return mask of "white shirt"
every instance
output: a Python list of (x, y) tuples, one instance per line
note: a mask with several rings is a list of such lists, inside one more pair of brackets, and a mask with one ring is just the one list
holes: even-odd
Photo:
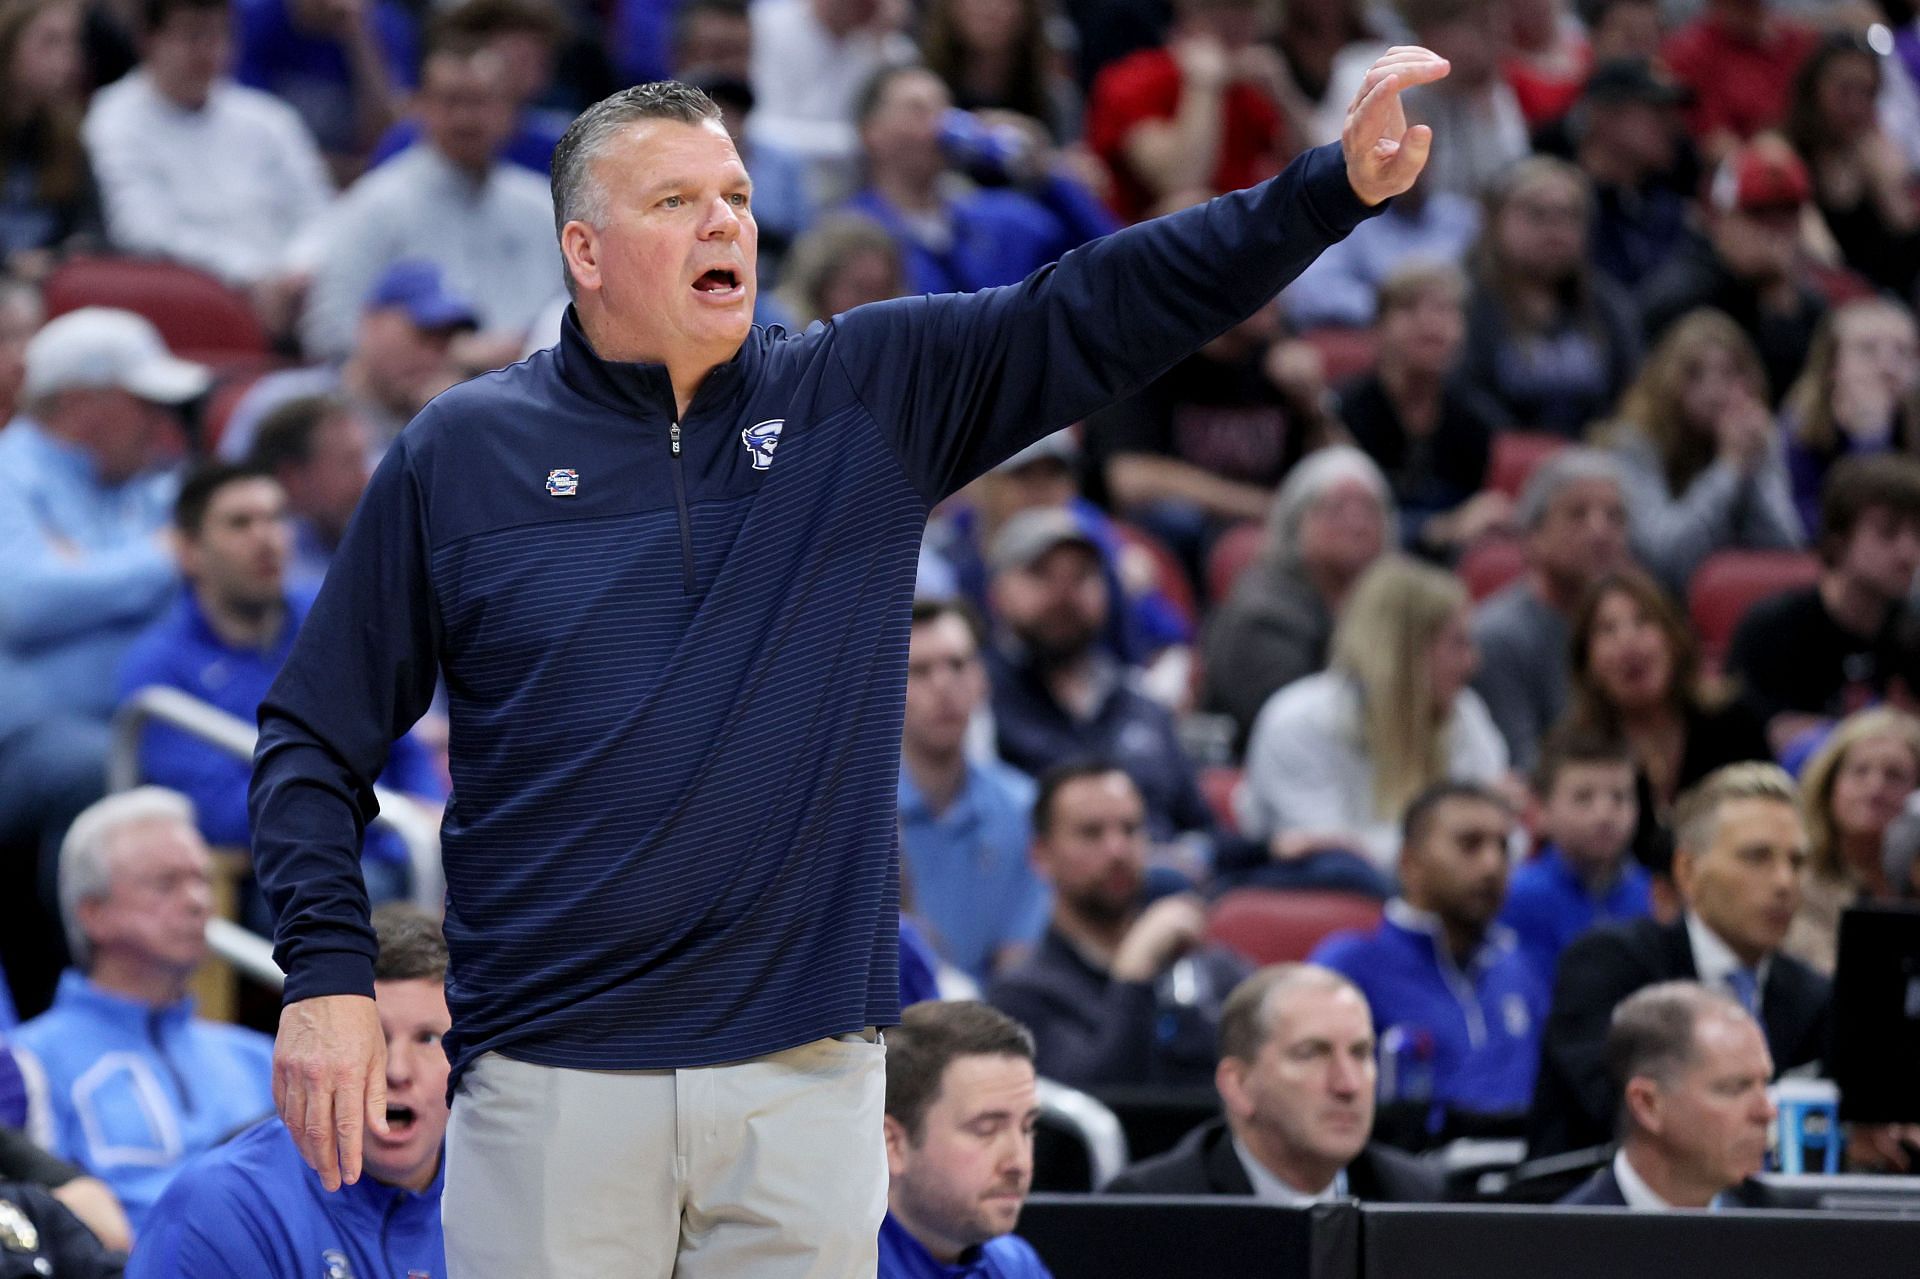
[[(1689, 911), (1685, 918), (1690, 945), (1699, 982), (1709, 989), (1739, 999), (1739, 994), (1729, 982), (1730, 974), (1745, 966), (1726, 943), (1695, 915)], [(1771, 955), (1763, 958), (1754, 970), (1757, 984), (1754, 1014), (1758, 1017), (1771, 961)]]
[(1264, 1202), (1287, 1207), (1300, 1207), (1318, 1203), (1333, 1202), (1346, 1196), (1345, 1174), (1343, 1169), (1322, 1191), (1311, 1194), (1301, 1192), (1266, 1168), (1242, 1143), (1236, 1134), (1231, 1139), (1234, 1151), (1245, 1170), (1253, 1186), (1255, 1197)]
[(314, 279), (301, 334), (309, 355), (337, 361), (351, 351), (364, 300), (382, 272), (401, 259), (423, 259), (440, 265), (448, 288), (473, 302), (485, 330), (525, 334), (564, 290), (562, 261), (556, 240), (548, 182), (518, 166), (498, 162), (479, 183), (421, 142), (370, 172), (342, 196), (304, 252), (312, 260)]
[[(1635, 1170), (1623, 1149), (1614, 1156), (1612, 1169), (1630, 1211), (1671, 1211), (1675, 1207), (1659, 1195)], [(1722, 1196), (1716, 1195), (1708, 1206), (1709, 1210), (1722, 1207)]]
[(286, 269), (289, 250), (297, 235), (329, 206), (333, 194), (327, 170), (312, 138), (292, 108), (266, 93), (225, 81), (215, 84), (203, 108), (187, 111), (160, 93), (144, 70), (137, 69), (96, 93), (82, 129), (101, 191), (109, 237), (119, 250), (167, 257), (208, 271), (236, 285), (250, 284)]
[[(1245, 782), (1235, 798), (1240, 827), (1248, 837), (1264, 840), (1281, 831), (1350, 832), (1359, 835), (1367, 859), (1391, 876), (1397, 863), (1401, 833), (1399, 815), (1376, 812), (1372, 764), (1361, 743), (1359, 698), (1353, 682), (1343, 673), (1329, 671), (1299, 679), (1274, 693), (1256, 718), (1247, 755)], [(1479, 695), (1469, 689), (1460, 693), (1447, 733), (1448, 776), (1457, 780), (1493, 783), (1505, 773), (1508, 763), (1507, 746)]]
[[(914, 43), (898, 32), (859, 29), (837, 39), (820, 24), (809, 0), (758, 0), (749, 10), (753, 34), (751, 68), (756, 104), (746, 130), (753, 143), (772, 145), (798, 155), (808, 164), (809, 196), (823, 204), (849, 195), (858, 143), (854, 117), (858, 95), (874, 74), (885, 67), (917, 60)], [(836, 183), (849, 189), (830, 190)]]

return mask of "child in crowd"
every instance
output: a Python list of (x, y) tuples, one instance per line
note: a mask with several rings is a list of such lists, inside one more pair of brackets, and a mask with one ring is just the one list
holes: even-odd
[(1565, 725), (1548, 738), (1537, 778), (1543, 806), (1540, 825), (1545, 842), (1540, 854), (1514, 871), (1501, 920), (1517, 933), (1521, 947), (1544, 982), (1552, 986), (1560, 952), (1579, 935), (1597, 925), (1647, 916), (1652, 912), (1650, 874), (1629, 855), (1638, 817), (1633, 755), (1623, 739)]

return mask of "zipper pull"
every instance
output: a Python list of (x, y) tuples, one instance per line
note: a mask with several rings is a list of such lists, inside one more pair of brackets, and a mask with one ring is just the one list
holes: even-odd
[(677, 459), (681, 453), (681, 426), (676, 422), (670, 426), (670, 440), (672, 456)]

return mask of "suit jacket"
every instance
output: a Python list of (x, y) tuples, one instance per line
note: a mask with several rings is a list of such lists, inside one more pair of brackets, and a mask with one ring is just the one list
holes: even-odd
[[(1253, 1196), (1254, 1187), (1233, 1145), (1226, 1121), (1222, 1118), (1207, 1122), (1183, 1138), (1172, 1150), (1129, 1167), (1103, 1189), (1110, 1194), (1200, 1195)], [(1377, 1202), (1430, 1203), (1447, 1199), (1442, 1175), (1412, 1156), (1372, 1142), (1346, 1167), (1347, 1193), (1359, 1199)]]
[(1558, 1201), (1560, 1205), (1626, 1207), (1627, 1201), (1610, 1162)]
[[(1684, 919), (1671, 925), (1639, 920), (1593, 931), (1570, 945), (1560, 961), (1551, 1011), (1543, 1035), (1542, 1060), (1529, 1123), (1529, 1156), (1534, 1158), (1602, 1144), (1613, 1138), (1617, 1096), (1604, 1062), (1604, 1044), (1613, 1008), (1625, 997), (1646, 986), (1668, 980), (1698, 978)], [(1799, 961), (1776, 952), (1761, 997), (1762, 1023), (1776, 1072), (1827, 1058), (1831, 1008), (1830, 983)]]

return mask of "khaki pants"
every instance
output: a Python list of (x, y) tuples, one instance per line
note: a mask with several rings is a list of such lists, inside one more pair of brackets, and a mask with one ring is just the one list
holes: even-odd
[(464, 1074), (451, 1111), (443, 1211), (449, 1279), (854, 1279), (876, 1273), (878, 1230), (886, 1207), (887, 1173), (883, 1139), (884, 1046), (862, 1034), (822, 1040), (745, 1062), (678, 1070), (597, 1072), (543, 1067), (487, 1053)]

